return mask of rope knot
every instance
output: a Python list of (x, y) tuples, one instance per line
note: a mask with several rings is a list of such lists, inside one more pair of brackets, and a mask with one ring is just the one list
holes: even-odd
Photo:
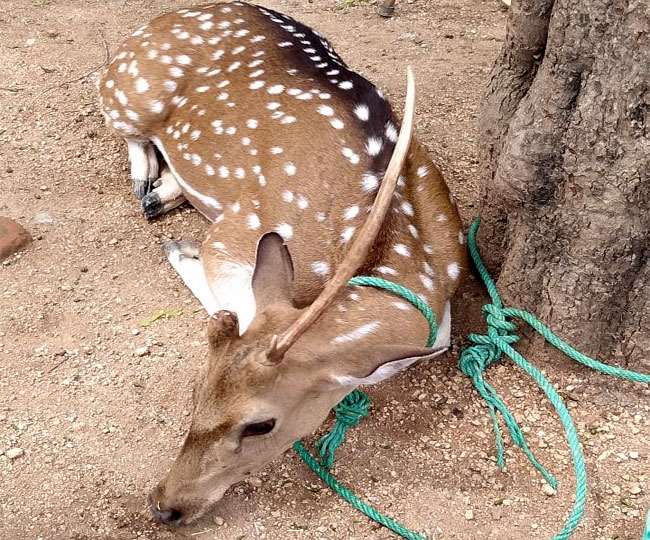
[(345, 438), (346, 433), (350, 428), (354, 427), (365, 417), (369, 415), (370, 401), (366, 394), (358, 390), (354, 390), (343, 399), (334, 409), (336, 420), (334, 425), (330, 432), (321, 438), (316, 444), (317, 449), (320, 456), (322, 466), (328, 469), (333, 465), (336, 451)]

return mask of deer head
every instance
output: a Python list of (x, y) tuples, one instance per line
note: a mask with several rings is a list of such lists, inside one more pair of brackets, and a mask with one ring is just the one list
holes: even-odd
[(364, 262), (388, 211), (411, 141), (415, 100), (414, 77), (409, 70), (407, 99), (401, 132), (376, 200), (362, 230), (319, 297), (308, 308), (298, 309), (292, 303), (293, 264), (290, 253), (282, 238), (277, 233), (267, 233), (259, 240), (252, 283), (256, 306), (256, 316), (249, 328), (240, 337), (237, 316), (230, 311), (219, 311), (211, 317), (208, 325), (209, 357), (202, 372), (197, 378), (193, 396), (193, 415), (190, 429), (179, 455), (166, 477), (150, 494), (150, 504), (155, 517), (164, 523), (181, 524), (194, 520), (220, 499), (229, 487), (270, 462), (302, 437), (311, 433), (320, 425), (334, 406), (362, 380), (378, 381), (422, 357), (431, 356), (434, 351), (413, 346), (387, 345), (380, 341), (360, 351), (357, 343), (339, 343), (335, 348), (327, 338), (323, 314)]

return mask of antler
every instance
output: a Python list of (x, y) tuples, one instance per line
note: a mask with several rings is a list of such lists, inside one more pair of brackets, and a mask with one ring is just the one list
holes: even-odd
[(415, 105), (415, 83), (412, 69), (407, 67), (407, 93), (403, 120), (398, 140), (371, 211), (357, 237), (334, 275), (317, 298), (284, 334), (278, 337), (274, 335), (267, 353), (270, 362), (280, 363), (286, 352), (309, 327), (320, 317), (365, 261), (381, 227), (390, 206), (393, 195), (410, 147), (413, 129)]

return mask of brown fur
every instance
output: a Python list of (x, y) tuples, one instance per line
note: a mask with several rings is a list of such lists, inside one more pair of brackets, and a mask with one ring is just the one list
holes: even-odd
[[(126, 138), (147, 145), (153, 140), (164, 153), (188, 200), (213, 222), (200, 253), (209, 284), (218, 283), (225, 262), (254, 268), (252, 283), (256, 307), (255, 318), (241, 337), (235, 312), (216, 312), (209, 324), (210, 356), (196, 382), (193, 418), (188, 437), (172, 470), (150, 496), (155, 516), (162, 521), (181, 523), (197, 518), (232, 484), (268, 462), (319, 425), (334, 405), (353, 388), (348, 381), (369, 376), (391, 361), (426, 356), (427, 324), (417, 311), (385, 291), (353, 286), (339, 294), (333, 306), (290, 348), (280, 365), (270, 365), (266, 354), (274, 336), (284, 332), (320, 294), (328, 278), (335, 273), (374, 203), (376, 190), (393, 151), (397, 122), (388, 103), (371, 83), (349, 69), (314, 31), (283, 15), (241, 2), (207, 5), (164, 15), (134, 33), (123, 45), (99, 82), (102, 108), (110, 125)], [(399, 282), (422, 296), (441, 321), (445, 305), (468, 267), (459, 218), (443, 178), (419, 142), (413, 139), (391, 208), (361, 272)], [(245, 425), (272, 419), (277, 421), (271, 434), (241, 439)], [(327, 61), (328, 68), (319, 68), (314, 56)], [(260, 235), (273, 229), (284, 235), (285, 243), (278, 235)], [(304, 45), (296, 34), (303, 34), (312, 45)], [(227, 178), (221, 178), (218, 167), (227, 167)], [(341, 73), (335, 77), (324, 73), (333, 68)]]

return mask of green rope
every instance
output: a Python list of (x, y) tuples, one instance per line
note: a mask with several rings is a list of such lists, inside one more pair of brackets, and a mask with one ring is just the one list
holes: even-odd
[[(461, 353), (459, 363), (460, 370), (470, 377), (477, 391), (486, 402), (495, 433), (498, 466), (505, 467), (505, 457), (503, 436), (499, 421), (500, 416), (514, 444), (520, 448), (532, 464), (553, 488), (557, 489), (557, 480), (536, 458), (528, 446), (523, 433), (516, 420), (496, 391), (484, 378), (484, 371), (505, 354), (534, 380), (544, 392), (555, 409), (563, 426), (571, 454), (576, 481), (574, 502), (571, 512), (554, 540), (566, 540), (572, 535), (582, 518), (586, 504), (587, 486), (585, 462), (577, 431), (568, 410), (558, 392), (537, 368), (531, 364), (512, 347), (520, 338), (513, 334), (517, 326), (506, 318), (517, 318), (527, 323), (550, 343), (572, 359), (600, 372), (635, 382), (650, 383), (650, 376), (608, 365), (584, 355), (559, 338), (546, 326), (528, 312), (503, 306), (497, 289), (481, 259), (475, 239), (481, 221), (477, 218), (469, 229), (468, 244), (471, 257), (488, 291), (492, 303), (482, 307), (487, 323), (487, 335), (471, 334), (468, 338), (472, 344)], [(404, 538), (421, 540), (425, 537), (411, 531), (357, 498), (350, 490), (340, 485), (328, 471), (334, 461), (335, 452), (345, 438), (346, 431), (368, 415), (369, 400), (363, 392), (355, 390), (335, 408), (336, 422), (330, 433), (320, 439), (317, 445), (321, 459), (320, 465), (298, 440), (294, 445), (294, 449), (308, 466), (336, 493), (365, 515)], [(400, 285), (376, 277), (358, 276), (349, 281), (350, 285), (371, 286), (389, 291), (407, 300), (420, 310), (429, 323), (430, 331), (427, 347), (434, 343), (437, 329), (435, 316), (427, 304), (411, 291)], [(650, 513), (645, 535), (650, 537)]]
[[(320, 458), (320, 463), (313, 457), (300, 441), (294, 442), (293, 449), (307, 465), (329, 488), (340, 496), (352, 506), (374, 521), (391, 530), (400, 536), (409, 540), (426, 540), (425, 536), (410, 530), (358, 498), (354, 493), (340, 484), (328, 471), (334, 463), (336, 449), (343, 443), (348, 428), (356, 426), (369, 412), (370, 401), (367, 395), (360, 390), (354, 390), (343, 399), (334, 409), (336, 421), (330, 432), (321, 438), (316, 445)], [(437, 332), (437, 324), (435, 315), (428, 305), (418, 296), (407, 288), (393, 282), (380, 278), (368, 276), (358, 276), (353, 278), (347, 283), (351, 286), (369, 286), (390, 291), (408, 301), (420, 311), (427, 321), (429, 326), (429, 334), (426, 346), (431, 347), (435, 341)]]
[(317, 442), (316, 447), (321, 459), (321, 466), (328, 470), (332, 467), (335, 459), (335, 454), (336, 450), (344, 440), (347, 430), (355, 426), (365, 417), (369, 415), (370, 400), (366, 394), (359, 390), (354, 390), (343, 399), (334, 409), (336, 421), (329, 433), (324, 436)]

